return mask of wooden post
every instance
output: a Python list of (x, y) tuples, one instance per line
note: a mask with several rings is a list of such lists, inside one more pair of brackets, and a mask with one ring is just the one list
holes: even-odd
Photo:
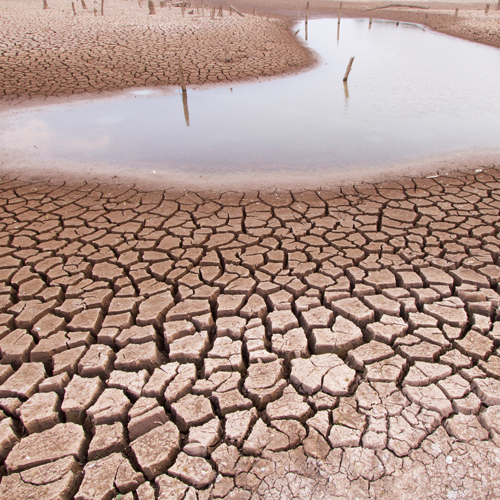
[(82, 8), (82, 9), (87, 10), (87, 6), (86, 5), (85, 0), (81, 0)]
[(179, 57), (178, 66), (179, 74), (180, 84), (182, 91), (182, 92), (186, 92), (186, 86), (184, 76), (183, 68), (182, 63), (180, 58)]
[(308, 26), (309, 8), (309, 0), (306, 5), (306, 9), (305, 26), (305, 40), (308, 41)]
[(369, 29), (371, 29), (372, 25), (372, 19), (370, 16), (369, 23)]
[[(255, 6), (253, 10), (253, 15), (256, 16), (257, 15)], [(499, 1), (499, 6), (500, 4), (500, 0)]]
[(101, 0), (101, 14), (103, 17), (104, 13), (104, 0)]
[(242, 17), (244, 17), (244, 14), (237, 9), (232, 5), (230, 5), (230, 9), (235, 12)]
[(47, 0), (43, 0), (43, 9), (45, 10), (49, 8), (48, 5)]
[(184, 0), (181, 5), (182, 16), (184, 17), (185, 15), (185, 11), (186, 3)]
[(230, 16), (232, 16), (232, 7), (230, 4), (229, 8)]
[(497, 10), (500, 10), (500, 0), (499, 0), (497, 6)]
[(225, 61), (226, 63), (230, 63), (232, 60), (230, 53), (230, 51), (229, 44), (226, 44), (224, 48), (225, 52)]
[(221, 17), (223, 17), (223, 13), (222, 6), (219, 6), (218, 16)]
[(346, 72), (343, 79), (344, 82), (347, 82), (348, 78), (352, 68), (353, 62), (355, 58), (356, 57), (351, 57), (347, 67)]
[(216, 19), (215, 18), (215, 8), (216, 7), (212, 8), (211, 17), (212, 20)]
[(152, 0), (148, 0), (148, 6), (150, 16), (155, 14), (155, 8), (154, 4)]
[(341, 1), (339, 7), (338, 19), (338, 23), (340, 26), (342, 11), (342, 3)]
[(454, 18), (455, 22), (456, 22), (458, 18), (459, 10), (457, 7), (455, 11), (455, 16)]
[(204, 17), (204, 0), (201, 0), (202, 13), (202, 17)]
[(485, 15), (488, 15), (490, 6), (489, 4), (486, 4), (485, 11)]
[(72, 8), (74, 15), (75, 17), (76, 15), (76, 11), (75, 7), (74, 2), (71, 2)]

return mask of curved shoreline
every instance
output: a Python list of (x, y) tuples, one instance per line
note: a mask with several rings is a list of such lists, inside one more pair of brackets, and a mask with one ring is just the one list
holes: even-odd
[(156, 15), (149, 15), (146, 7), (130, 2), (107, 0), (105, 14), (94, 16), (90, 10), (84, 10), (79, 6), (75, 16), (61, 0), (49, 0), (50, 9), (44, 10), (32, 0), (20, 5), (10, 0), (0, 2), (0, 31), (4, 34), (0, 47), (0, 101), (18, 98), (93, 94), (146, 86), (180, 86), (180, 61), (185, 84), (190, 85), (225, 83), (249, 80), (260, 77), (290, 74), (312, 66), (316, 57), (291, 32), (287, 21), (248, 15), (243, 17), (224, 11), (213, 18), (210, 9), (191, 8), (183, 15), (180, 8), (156, 8)]
[[(421, 158), (410, 162), (383, 165), (373, 169), (361, 168), (350, 170), (348, 176), (341, 173), (324, 174), (311, 180), (311, 176), (305, 172), (294, 174), (292, 179), (280, 170), (267, 174), (251, 173), (246, 174), (195, 175), (172, 170), (155, 173), (154, 177), (147, 178), (148, 168), (136, 170), (115, 164), (94, 164), (50, 158), (43, 159), (31, 152), (18, 152), (3, 148), (0, 163), (0, 172), (27, 180), (48, 180), (62, 177), (69, 180), (91, 179), (100, 183), (114, 182), (118, 178), (120, 183), (130, 183), (145, 189), (198, 189), (214, 191), (224, 189), (243, 191), (247, 189), (275, 189), (314, 188), (337, 185), (351, 185), (361, 182), (373, 182), (382, 177), (395, 179), (460, 170), (474, 169), (486, 165), (494, 165), (498, 163), (499, 152), (471, 150), (438, 156)], [(31, 107), (41, 103), (62, 104), (120, 96), (120, 91), (109, 88), (93, 93), (81, 92), (50, 96), (39, 95), (8, 99), (0, 96), (0, 111), (16, 112), (25, 106)], [(290, 20), (280, 19), (270, 22), (264, 17), (252, 16), (225, 16), (227, 21), (236, 26), (242, 26), (241, 21), (253, 20), (257, 26), (269, 28), (268, 34), (286, 33), (285, 39), (280, 48), (294, 46), (311, 67), (315, 62), (315, 55), (297, 39), (289, 28)], [(373, 11), (373, 18), (397, 19), (403, 22), (417, 22), (427, 11), (420, 12), (380, 9)], [(459, 23), (436, 25), (435, 20), (450, 18), (450, 11), (442, 11), (438, 17), (428, 16), (428, 24), (434, 25), (437, 31), (456, 30)], [(310, 18), (332, 14), (336, 7), (330, 6), (328, 12), (319, 8), (311, 9)], [(361, 7), (352, 8), (352, 3), (342, 10), (347, 18), (361, 13)], [(178, 81), (172, 84), (164, 83), (154, 90), (167, 93), (173, 92)], [(285, 74), (294, 73), (305, 69), (299, 66), (286, 68)], [(235, 79), (234, 84), (241, 83), (259, 75), (247, 76)], [(123, 93), (147, 86), (143, 85), (121, 89)], [(177, 12), (177, 27), (182, 27), (183, 17)], [(500, 11), (492, 11), (491, 20), (500, 17)], [(218, 85), (214, 82), (208, 81), (203, 85)], [(275, 77), (279, 74), (267, 75), (263, 78)], [(206, 7), (205, 18), (208, 22), (208, 9)], [(270, 10), (275, 5), (271, 1)], [(254, 34), (253, 39), (259, 38)], [(170, 9), (156, 9), (166, 11)]]
[[(50, 0), (48, 10), (44, 10), (33, 0), (20, 4), (12, 0), (1, 0), (0, 5), (0, 27), (4, 37), (0, 47), (0, 62), (3, 70), (0, 74), (0, 105), (21, 103), (27, 99), (82, 95), (96, 95), (125, 89), (158, 86), (176, 86), (180, 85), (179, 58), (182, 62), (186, 85), (201, 85), (247, 81), (257, 78), (286, 75), (309, 69), (317, 62), (315, 55), (293, 34), (290, 23), (305, 17), (305, 8), (301, 10), (287, 0), (274, 0), (263, 6), (265, 18), (261, 10), (252, 15), (250, 5), (260, 5), (260, 0), (234, 1), (236, 6), (247, 12), (244, 17), (229, 14), (229, 2), (222, 16), (211, 19), (211, 7), (206, 6), (203, 12), (196, 1), (183, 17), (179, 8), (157, 8), (154, 16), (148, 15), (146, 6), (139, 7), (134, 3), (107, 0), (104, 18), (78, 8), (75, 16), (62, 0)], [(493, 7), (488, 15), (470, 5), (426, 3), (429, 8), (418, 9), (401, 7), (387, 8), (373, 1), (373, 7), (358, 3), (345, 3), (342, 10), (343, 17), (368, 17), (423, 24), (436, 31), (500, 48), (500, 11)], [(320, 1), (312, 3), (309, 17), (337, 16), (340, 5)], [(455, 19), (455, 6), (462, 7)]]
[(351, 187), (366, 183), (376, 183), (382, 179), (396, 181), (425, 177), (432, 178), (437, 175), (447, 175), (453, 172), (473, 172), (480, 169), (497, 167), (500, 150), (468, 150), (438, 155), (427, 156), (417, 159), (379, 165), (375, 168), (365, 167), (351, 168), (347, 171), (312, 173), (305, 170), (292, 173), (284, 168), (276, 169), (266, 173), (252, 171), (231, 173), (201, 174), (173, 169), (154, 170), (147, 166), (139, 168), (104, 162), (86, 162), (75, 159), (70, 160), (52, 157), (41, 157), (35, 152), (1, 148), (0, 174), (25, 182), (53, 182), (59, 179), (63, 179), (68, 182), (87, 182), (105, 184), (131, 185), (138, 189), (146, 191), (154, 191), (158, 190), (180, 192), (187, 191), (211, 193), (232, 191), (237, 192), (257, 191), (318, 190), (336, 187)]

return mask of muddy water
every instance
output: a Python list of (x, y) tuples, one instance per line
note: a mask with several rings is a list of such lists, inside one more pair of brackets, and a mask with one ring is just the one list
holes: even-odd
[[(268, 172), (285, 168), (291, 172), (318, 173), (379, 166), (470, 149), (500, 149), (500, 101), (497, 90), (500, 79), (500, 50), (430, 32), (418, 26), (391, 22), (343, 19), (338, 33), (336, 19), (309, 20), (307, 28), (307, 43), (319, 56), (319, 65), (311, 71), (288, 77), (216, 88), (189, 88), (185, 97), (178, 91), (166, 93), (158, 89), (130, 91), (115, 98), (70, 105), (53, 105), (4, 116), (0, 144), (9, 148), (36, 150), (39, 156), (98, 162), (137, 168), (203, 173)], [(347, 85), (342, 81), (350, 56), (356, 57)], [(305, 24), (300, 22), (298, 37), (305, 37)]]

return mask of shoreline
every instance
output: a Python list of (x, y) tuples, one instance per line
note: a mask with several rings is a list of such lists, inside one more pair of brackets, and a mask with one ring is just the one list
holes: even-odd
[(273, 170), (271, 174), (253, 171), (231, 173), (201, 174), (173, 169), (155, 170), (155, 166), (145, 166), (138, 168), (102, 162), (95, 163), (57, 158), (40, 159), (36, 153), (19, 152), (14, 150), (0, 149), (3, 158), (0, 164), (0, 173), (24, 182), (52, 182), (56, 179), (63, 179), (69, 182), (95, 182), (100, 184), (131, 185), (144, 191), (171, 190), (178, 192), (191, 191), (213, 193), (230, 191), (234, 192), (259, 191), (292, 191), (329, 189), (341, 187), (352, 187), (366, 183), (374, 183), (387, 180), (396, 181), (417, 178), (430, 178), (455, 172), (473, 173), (486, 168), (497, 168), (500, 150), (468, 150), (424, 157), (412, 160), (367, 167), (348, 167), (342, 171), (323, 173), (314, 172), (314, 178), (309, 171), (290, 171), (284, 168)]
[(11, 0), (3, 0), (0, 4), (0, 29), (5, 36), (0, 48), (0, 61), (3, 71), (0, 75), (0, 102), (16, 103), (17, 99), (96, 94), (135, 88), (165, 86), (180, 87), (181, 73), (186, 85), (208, 84), (247, 81), (260, 77), (293, 74), (307, 69), (316, 63), (314, 55), (289, 29), (289, 21), (253, 16), (229, 15), (228, 11), (221, 11), (212, 18), (209, 9), (192, 8), (183, 16), (179, 7), (157, 8), (156, 14), (150, 16), (144, 6), (116, 0), (109, 0), (104, 16), (93, 16), (89, 10), (79, 9), (74, 17), (63, 0), (51, 0), (49, 10), (43, 10), (32, 0), (26, 2), (24, 10)]
[[(96, 96), (133, 89), (167, 87), (180, 87), (178, 62), (181, 58), (187, 85), (216, 85), (220, 83), (247, 82), (261, 78), (291, 75), (312, 69), (318, 63), (316, 55), (293, 33), (292, 24), (305, 18), (306, 12), (287, 0), (274, 0), (264, 3), (259, 0), (235, 0), (234, 5), (245, 13), (245, 17), (229, 16), (230, 2), (216, 2), (225, 9), (222, 17), (210, 19), (210, 1), (202, 17), (200, 7), (193, 2), (190, 15), (181, 16), (178, 8), (157, 8), (155, 16), (148, 16), (144, 9), (112, 0), (104, 17), (91, 16), (89, 11), (80, 11), (72, 18), (61, 0), (51, 0), (52, 10), (42, 11), (34, 0), (28, 2), (30, 17), (12, 0), (1, 0), (0, 5), (0, 26), (5, 34), (0, 58), (4, 71), (0, 78), (0, 109), (30, 103), (52, 97)], [(420, 9), (400, 7), (385, 8), (376, 1), (370, 0), (365, 3), (343, 3), (342, 16), (415, 23), (444, 34), (500, 48), (500, 10), (494, 5), (486, 16), (476, 3), (425, 3)], [(309, 18), (338, 16), (339, 4), (318, 0), (311, 3)], [(75, 30), (68, 46), (66, 38), (44, 39), (44, 34), (36, 32), (37, 24), (48, 29), (53, 22), (62, 30)], [(147, 37), (139, 33), (139, 28), (147, 30)], [(260, 6), (253, 15), (251, 5)], [(461, 8), (456, 19), (455, 8)], [(127, 43), (122, 46), (123, 37)]]
[[(224, 189), (241, 191), (247, 189), (275, 189), (316, 188), (324, 186), (354, 185), (359, 181), (374, 182), (382, 178), (394, 179), (462, 170), (474, 170), (485, 165), (494, 166), (499, 152), (488, 150), (471, 150), (424, 157), (415, 160), (369, 167), (350, 169), (348, 175), (341, 172), (315, 175), (312, 182), (310, 172), (292, 172), (293, 180), (283, 174), (285, 166), (268, 174), (251, 172), (247, 173), (200, 175), (192, 172), (184, 173), (174, 169), (155, 172), (153, 179), (146, 178), (149, 167), (137, 168), (105, 163), (94, 164), (46, 157), (42, 159), (33, 153), (2, 148), (2, 159), (0, 163), (0, 172), (10, 175), (17, 173), (25, 180), (47, 180), (64, 177), (71, 180), (89, 178), (96, 182), (113, 183), (118, 177), (121, 183), (131, 183), (144, 189), (156, 189), (160, 186), (165, 189), (207, 189), (214, 191)], [(160, 94), (169, 94), (177, 91), (178, 85), (163, 84), (156, 86), (135, 86), (113, 90), (105, 90), (94, 93), (80, 93), (67, 95), (22, 97), (14, 99), (0, 98), (0, 113), (14, 114), (28, 108), (33, 108), (50, 104), (65, 105), (101, 99), (119, 99), (127, 94), (152, 90)], [(295, 46), (308, 53), (309, 67), (296, 68), (282, 74), (256, 76), (261, 81), (304, 71), (318, 63), (316, 54), (291, 33), (289, 16), (288, 21), (278, 19), (281, 31), (286, 24), (286, 33), (293, 39)], [(371, 11), (374, 19), (400, 20), (400, 22), (417, 22), (417, 18), (427, 15), (427, 10), (417, 12), (398, 9), (380, 9)], [(310, 12), (310, 18), (329, 16), (339, 7), (330, 4), (325, 8), (325, 2), (314, 2)], [(341, 13), (347, 17), (363, 14), (361, 5), (346, 4)], [(244, 85), (254, 76), (248, 79), (237, 79), (224, 85)], [(199, 90), (221, 85), (213, 82), (195, 85)], [(275, 0), (268, 6), (270, 13), (277, 13), (276, 4), (280, 4), (280, 0)], [(500, 17), (500, 11), (492, 10), (491, 19)], [(435, 30), (447, 35), (443, 26), (436, 26)], [(439, 15), (443, 19), (451, 14), (440, 10)], [(436, 19), (431, 14), (427, 22), (432, 25)], [(246, 2), (235, 2), (236, 7), (240, 7)], [(362, 9), (367, 10), (368, 6), (364, 4)], [(450, 30), (456, 25), (447, 25)]]

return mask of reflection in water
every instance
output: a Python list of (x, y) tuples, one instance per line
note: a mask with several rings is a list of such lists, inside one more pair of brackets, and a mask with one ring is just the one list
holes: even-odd
[(184, 90), (180, 93), (182, 93), (182, 97), (184, 113), (184, 116), (187, 127), (189, 127), (190, 123), (189, 122), (189, 111), (188, 106), (187, 91)]
[(344, 94), (346, 99), (350, 98), (349, 97), (349, 91), (347, 79), (343, 81), (344, 89)]
[[(189, 110), (186, 93), (180, 101), (176, 92), (163, 95), (155, 88), (145, 92), (135, 90), (114, 99), (101, 99), (84, 104), (42, 107), (37, 111), (18, 112), (13, 116), (0, 115), (3, 130), (0, 134), (0, 144), (37, 152), (40, 157), (49, 156), (154, 169), (181, 169), (186, 173), (265, 172), (286, 168), (290, 172), (332, 172), (370, 167), (474, 148), (500, 148), (500, 100), (495, 98), (500, 77), (500, 50), (427, 31), (418, 26), (385, 21), (373, 21), (372, 29), (368, 30), (369, 20), (342, 19), (342, 41), (335, 42), (336, 19), (309, 20), (308, 44), (322, 59), (313, 70), (286, 77), (228, 86), (189, 88)], [(354, 54), (357, 58), (347, 86), (341, 82), (349, 60)], [(304, 34), (302, 22), (297, 28)]]

